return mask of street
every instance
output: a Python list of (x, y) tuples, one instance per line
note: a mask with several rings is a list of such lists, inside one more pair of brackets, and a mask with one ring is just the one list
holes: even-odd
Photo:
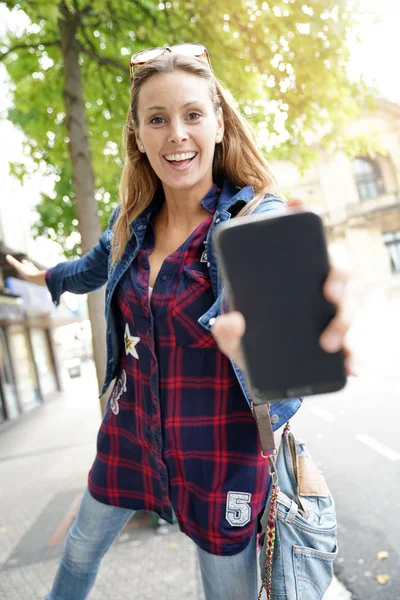
[[(94, 366), (90, 361), (83, 366), (82, 377), (65, 380), (66, 392), (29, 414), (16, 425), (3, 431), (0, 436), (0, 600), (43, 600), (51, 587), (60, 559), (66, 533), (75, 516), (87, 479), (87, 474), (94, 457), (96, 437), (100, 419), (99, 403), (97, 399)], [(166, 600), (201, 600), (201, 588), (194, 544), (173, 525), (167, 535), (162, 535), (156, 531), (150, 518), (142, 513), (137, 513), (104, 559), (95, 587), (90, 596), (94, 600), (115, 600), (124, 598), (146, 600), (161, 596)]]
[[(66, 393), (29, 414), (15, 426), (2, 431), (0, 438), (0, 576), (0, 600), (43, 600), (50, 587), (59, 562), (66, 533), (76, 513), (95, 450), (95, 442), (100, 416), (95, 390), (95, 376), (93, 364), (86, 363), (81, 377), (66, 381)], [(105, 558), (94, 589), (90, 597), (94, 600), (108, 600), (122, 598), (149, 600), (160, 595), (166, 600), (204, 600), (194, 544), (180, 532), (177, 525), (171, 526), (166, 536), (155, 530), (151, 518), (143, 514), (129, 524)], [(335, 579), (324, 600), (348, 600), (348, 596)]]
[[(345, 389), (335, 394), (305, 399), (302, 408), (292, 422), (293, 429), (306, 441), (313, 456), (325, 476), (336, 502), (339, 530), (339, 553), (335, 569), (339, 579), (352, 593), (353, 600), (400, 600), (400, 522), (398, 518), (400, 507), (400, 438), (399, 433), (400, 411), (400, 379), (369, 375), (365, 371), (357, 378), (351, 378)], [(380, 574), (389, 576), (387, 583), (379, 584), (374, 577)], [(378, 561), (377, 554), (383, 551), (389, 553), (387, 558)]]
[[(400, 600), (400, 521), (397, 517), (400, 507), (400, 437), (397, 430), (400, 417), (400, 375), (397, 363), (400, 324), (396, 318), (399, 303), (390, 296), (388, 300), (372, 297), (358, 309), (352, 330), (353, 341), (359, 362), (359, 377), (351, 377), (345, 389), (338, 393), (305, 399), (302, 408), (291, 421), (292, 429), (305, 439), (316, 462), (325, 475), (336, 502), (339, 527), (339, 552), (335, 567), (338, 578), (351, 593), (353, 600)], [(74, 517), (94, 454), (96, 436), (100, 418), (93, 363), (84, 364), (81, 378), (65, 379), (66, 393), (26, 415), (19, 423), (2, 431), (0, 437), (0, 600), (42, 600), (49, 589), (59, 561), (66, 532)], [(161, 594), (165, 600), (204, 600), (194, 546), (174, 524), (167, 535), (159, 535), (148, 519), (131, 523), (105, 559), (91, 598), (101, 600), (120, 598), (150, 599)], [(326, 600), (347, 600), (348, 596), (335, 581)]]

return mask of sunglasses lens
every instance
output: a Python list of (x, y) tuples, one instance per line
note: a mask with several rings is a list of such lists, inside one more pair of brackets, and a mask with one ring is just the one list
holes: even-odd
[(175, 48), (179, 48), (179, 53), (183, 54), (187, 56), (197, 57), (200, 56), (205, 53), (205, 49), (202, 45), (198, 44), (186, 43), (176, 46), (175, 47)]
[(146, 50), (144, 50), (132, 55), (130, 63), (131, 80), (134, 75), (135, 66), (143, 65), (164, 53), (167, 49), (187, 56), (194, 57), (207, 61), (210, 66), (210, 61), (207, 50), (203, 45), (196, 43), (183, 43), (171, 47), (157, 48), (153, 48)]
[(162, 48), (152, 48), (154, 49), (145, 50), (137, 53), (132, 56), (131, 63), (134, 65), (140, 63), (145, 63), (152, 60), (156, 58), (161, 54), (162, 54), (163, 50)]

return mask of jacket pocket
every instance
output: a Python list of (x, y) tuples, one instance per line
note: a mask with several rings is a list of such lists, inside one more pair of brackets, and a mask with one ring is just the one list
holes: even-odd
[[(277, 504), (276, 535), (272, 573), (272, 600), (321, 600), (333, 578), (333, 565), (337, 552), (337, 533), (336, 524), (333, 518), (334, 507), (325, 505), (325, 510), (320, 515), (320, 521), (327, 526), (318, 525), (309, 521), (297, 512), (293, 518), (292, 513), (295, 503), (288, 502), (284, 494), (280, 493)], [(264, 547), (262, 551), (263, 563), (266, 549), (264, 540)]]
[(332, 580), (333, 576), (333, 564), (337, 554), (337, 545), (332, 552), (326, 552), (307, 547), (294, 545), (293, 548), (293, 561), (296, 591), (296, 600), (322, 600), (322, 599)]

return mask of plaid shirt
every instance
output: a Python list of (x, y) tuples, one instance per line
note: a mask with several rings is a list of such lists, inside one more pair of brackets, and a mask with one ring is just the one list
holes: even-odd
[(268, 484), (268, 461), (262, 458), (256, 423), (249, 409), (229, 360), (219, 351), (212, 336), (197, 323), (197, 319), (213, 304), (214, 298), (203, 244), (212, 219), (218, 197), (218, 190), (214, 186), (201, 202), (210, 215), (175, 252), (166, 258), (157, 277), (152, 294), (149, 299), (149, 256), (154, 246), (154, 232), (150, 221), (141, 250), (119, 283), (114, 298), (114, 309), (119, 321), (119, 336), (124, 350), (120, 363), (119, 376), (114, 386), (98, 437), (98, 452), (89, 477), (89, 491), (99, 501), (117, 506), (155, 512), (172, 523), (172, 506), (182, 531), (204, 550), (217, 555), (233, 555), (244, 549), (250, 540), (257, 517), (264, 507)]

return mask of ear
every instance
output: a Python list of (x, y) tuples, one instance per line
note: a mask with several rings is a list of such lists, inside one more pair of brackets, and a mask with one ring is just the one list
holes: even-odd
[(142, 143), (138, 134), (135, 134), (135, 137), (136, 141), (139, 151), (144, 153), (145, 151), (144, 147)]
[(217, 113), (217, 125), (215, 142), (216, 144), (221, 143), (223, 138), (224, 132), (224, 125), (223, 112), (221, 107), (219, 107)]

